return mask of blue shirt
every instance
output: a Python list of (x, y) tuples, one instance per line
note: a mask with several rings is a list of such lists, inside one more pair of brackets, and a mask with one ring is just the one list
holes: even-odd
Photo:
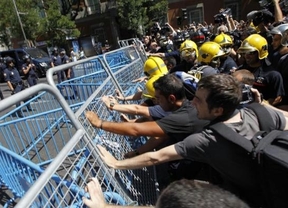
[(9, 81), (14, 84), (17, 84), (22, 81), (21, 77), (18, 71), (15, 67), (11, 68), (7, 68), (5, 69), (3, 74), (4, 76), (5, 81), (7, 82)]

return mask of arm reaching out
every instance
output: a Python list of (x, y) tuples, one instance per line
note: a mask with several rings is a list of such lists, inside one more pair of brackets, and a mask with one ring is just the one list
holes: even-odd
[(173, 144), (160, 150), (155, 152), (148, 152), (135, 157), (122, 160), (118, 160), (109, 153), (103, 146), (99, 145), (97, 145), (97, 147), (100, 153), (100, 156), (104, 163), (108, 166), (115, 169), (127, 170), (128, 169), (138, 169), (149, 166), (156, 165), (166, 162), (171, 161), (183, 159), (180, 155), (178, 155)]

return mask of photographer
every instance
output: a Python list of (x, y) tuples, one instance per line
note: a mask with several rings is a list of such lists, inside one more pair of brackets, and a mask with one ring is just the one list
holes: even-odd
[(226, 32), (232, 31), (236, 29), (235, 23), (232, 17), (231, 10), (230, 8), (225, 9), (221, 8), (218, 15), (217, 13), (214, 17), (214, 23), (218, 24), (220, 26), (215, 28), (218, 30), (213, 33), (217, 35), (223, 33), (228, 33)]

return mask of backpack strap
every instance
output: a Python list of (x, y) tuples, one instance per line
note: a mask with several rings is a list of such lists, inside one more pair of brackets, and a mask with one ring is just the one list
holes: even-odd
[(233, 130), (225, 124), (222, 122), (217, 122), (207, 127), (210, 129), (215, 133), (216, 133), (227, 140), (232, 142), (237, 145), (241, 147), (250, 153), (253, 149), (254, 147), (251, 141), (248, 140)]
[(251, 109), (256, 114), (258, 122), (260, 126), (260, 130), (263, 131), (269, 132), (275, 129), (275, 125), (271, 116), (267, 109), (262, 105), (258, 103), (252, 103), (244, 107)]

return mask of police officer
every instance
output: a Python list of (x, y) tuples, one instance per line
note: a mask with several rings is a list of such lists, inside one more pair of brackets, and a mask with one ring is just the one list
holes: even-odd
[[(55, 49), (54, 47), (52, 51), (52, 55), (51, 66), (53, 67), (58, 66), (62, 64), (61, 58), (59, 54), (58, 50), (55, 46)], [(58, 71), (57, 74), (57, 78), (58, 84), (65, 80), (64, 73), (63, 71)]]
[[(5, 69), (3, 74), (4, 76), (4, 80), (6, 81), (9, 88), (12, 92), (12, 95), (17, 93), (25, 89), (24, 83), (22, 80), (20, 75), (18, 71), (14, 65), (14, 62), (12, 58), (10, 57), (6, 57), (5, 61), (6, 63), (6, 69)], [(20, 109), (19, 111), (18, 109), (17, 114), (20, 117), (24, 117)], [(29, 111), (33, 111), (29, 103), (27, 106), (27, 107)], [(18, 103), (17, 102), (16, 107), (20, 107), (20, 103)]]
[[(70, 60), (68, 56), (67, 57), (65, 49), (60, 49), (60, 54), (61, 64), (65, 64), (70, 62)], [(65, 69), (65, 75), (67, 80), (69, 80), (75, 78), (74, 72), (72, 68)], [(73, 84), (72, 88), (74, 93), (75, 94), (71, 96), (70, 99), (78, 99), (78, 92), (75, 86)]]
[[(2, 78), (4, 71), (4, 70), (6, 67), (4, 63), (4, 58), (2, 57), (0, 57), (0, 75)], [(0, 99), (3, 100), (4, 98), (1, 88), (0, 89)]]
[(30, 87), (35, 85), (37, 84), (37, 80), (38, 78), (36, 72), (36, 68), (35, 66), (32, 62), (30, 57), (28, 56), (30, 55), (24, 55), (23, 58), (24, 64), (22, 65), (22, 69), (23, 73), (25, 76)]

